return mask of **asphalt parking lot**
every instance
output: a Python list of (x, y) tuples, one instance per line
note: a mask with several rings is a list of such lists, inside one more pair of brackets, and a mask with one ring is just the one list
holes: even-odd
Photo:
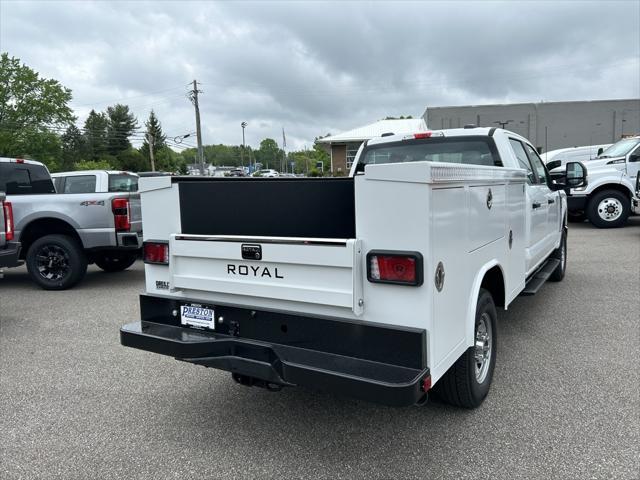
[(0, 282), (0, 479), (148, 478), (152, 479), (229, 478), (430, 478), (512, 479), (517, 478), (639, 478), (640, 401), (637, 359), (640, 331), (640, 217), (633, 217), (625, 229), (599, 230), (587, 224), (570, 226), (568, 275), (561, 284), (546, 284), (537, 296), (519, 298), (507, 312), (500, 312), (498, 361), (491, 393), (481, 408), (469, 412), (433, 402), (422, 408), (395, 409), (297, 388), (276, 393), (236, 385), (227, 373), (178, 362), (172, 359), (119, 346), (118, 328), (139, 316), (137, 296), (143, 287), (143, 266), (139, 262), (129, 271), (108, 275), (91, 266), (84, 283), (69, 292), (47, 292), (37, 289), (28, 279), (25, 268), (9, 270)]

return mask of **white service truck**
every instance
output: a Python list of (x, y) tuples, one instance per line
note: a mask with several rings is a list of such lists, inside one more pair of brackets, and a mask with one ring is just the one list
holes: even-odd
[(480, 405), (489, 390), (496, 357), (498, 326), (496, 308), (505, 308), (520, 295), (533, 295), (547, 279), (562, 280), (566, 266), (566, 189), (584, 184), (587, 174), (581, 163), (569, 163), (564, 181), (552, 180), (531, 143), (514, 133), (496, 128), (469, 128), (390, 136), (371, 140), (361, 147), (349, 178), (289, 178), (263, 179), (184, 177), (141, 179), (146, 291), (140, 298), (141, 320), (121, 327), (122, 345), (171, 356), (188, 362), (229, 371), (238, 383), (274, 389), (297, 385), (327, 390), (389, 405), (402, 406), (423, 403), (432, 390), (451, 404), (471, 408)]
[[(625, 226), (631, 213), (640, 213), (639, 199), (635, 189), (635, 181), (640, 169), (640, 136), (632, 136), (620, 140), (606, 149), (598, 156), (586, 163), (589, 173), (587, 185), (571, 190), (568, 204), (570, 221), (583, 221), (588, 218), (593, 225), (600, 228), (613, 228)], [(550, 168), (552, 177), (564, 167)]]

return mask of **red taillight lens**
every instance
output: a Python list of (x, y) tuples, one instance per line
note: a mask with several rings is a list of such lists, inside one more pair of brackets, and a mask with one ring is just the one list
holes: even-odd
[(424, 139), (429, 138), (432, 136), (432, 132), (423, 132), (419, 133), (415, 133), (414, 136), (415, 139)]
[(112, 200), (112, 209), (114, 216), (114, 223), (116, 231), (129, 231), (131, 226), (130, 222), (130, 218), (129, 199), (125, 198), (116, 198)]
[(3, 211), (5, 227), (5, 237), (6, 241), (10, 241), (14, 239), (14, 226), (12, 206), (11, 202), (3, 202)]
[(422, 285), (422, 256), (417, 252), (383, 252), (370, 252), (367, 256), (367, 274), (369, 282), (380, 283), (386, 283), (417, 286)]
[(158, 264), (168, 265), (169, 261), (169, 247), (168, 243), (150, 242), (145, 242), (143, 245), (143, 257), (145, 263)]

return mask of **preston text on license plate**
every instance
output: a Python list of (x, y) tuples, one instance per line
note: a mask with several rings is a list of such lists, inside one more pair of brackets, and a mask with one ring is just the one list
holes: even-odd
[(198, 306), (190, 306), (184, 305), (180, 307), (181, 315), (181, 325), (187, 325), (207, 328), (213, 330), (215, 328), (214, 315), (214, 310), (210, 308), (206, 308)]

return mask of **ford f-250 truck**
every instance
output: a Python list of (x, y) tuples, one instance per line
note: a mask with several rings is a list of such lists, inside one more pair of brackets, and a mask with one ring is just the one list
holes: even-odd
[(238, 383), (275, 389), (300, 384), (386, 404), (400, 406), (423, 403), (432, 389), (453, 405), (476, 408), (486, 396), (492, 379), (497, 347), (497, 308), (505, 308), (520, 295), (533, 295), (547, 279), (562, 281), (567, 263), (566, 188), (583, 185), (587, 174), (582, 164), (569, 162), (564, 182), (552, 181), (532, 144), (517, 134), (500, 129), (470, 128), (387, 136), (362, 145), (349, 178), (309, 179), (223, 179), (196, 177), (141, 179), (146, 291), (140, 298), (141, 320), (121, 327), (121, 344), (228, 371)]
[(20, 257), (25, 259), (30, 277), (44, 289), (56, 290), (70, 288), (84, 277), (88, 263), (94, 262), (105, 271), (116, 271), (128, 268), (136, 259), (142, 244), (142, 230), (139, 194), (123, 192), (56, 194), (49, 171), (42, 163), (30, 160), (7, 158), (0, 158), (0, 189), (5, 191), (7, 200), (12, 207), (14, 241), (22, 243)]

